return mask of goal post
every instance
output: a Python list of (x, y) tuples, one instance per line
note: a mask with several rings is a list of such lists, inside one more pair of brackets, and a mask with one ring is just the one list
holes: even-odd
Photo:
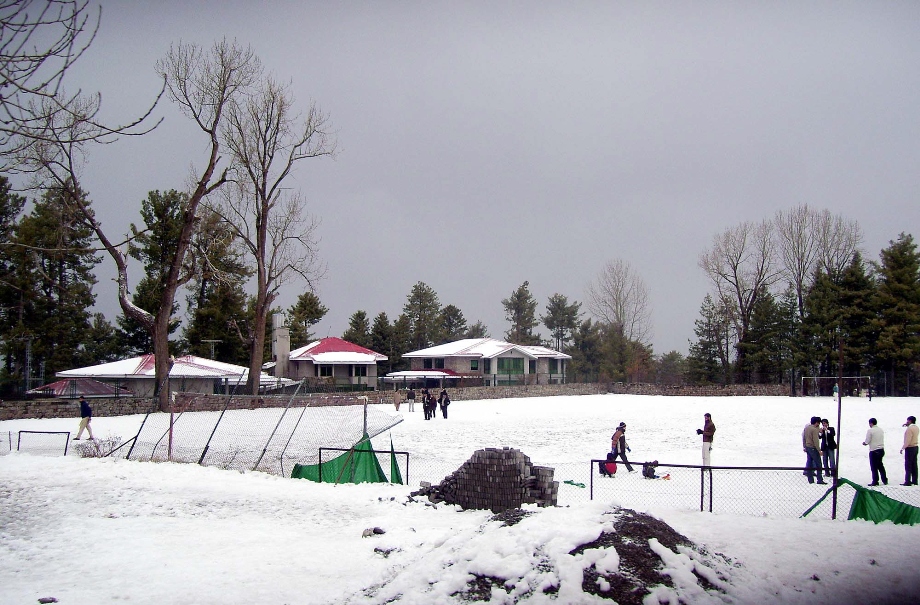
[(802, 376), (801, 381), (801, 392), (803, 396), (834, 396), (834, 386), (838, 384), (842, 396), (867, 396), (870, 385), (870, 376), (845, 376), (841, 378), (836, 376)]

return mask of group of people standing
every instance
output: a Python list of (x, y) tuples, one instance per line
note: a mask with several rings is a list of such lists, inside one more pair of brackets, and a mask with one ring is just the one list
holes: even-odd
[[(872, 479), (870, 486), (878, 486), (880, 478), (883, 485), (888, 485), (888, 479), (883, 460), (885, 454), (884, 447), (884, 431), (878, 426), (876, 418), (869, 418), (869, 427), (863, 445), (869, 447), (869, 460)], [(900, 451), (905, 457), (905, 479), (901, 486), (918, 486), (918, 437), (920, 437), (920, 429), (917, 425), (915, 416), (908, 416), (906, 422), (902, 425), (905, 429), (902, 447)]]
[[(436, 418), (437, 407), (440, 406), (444, 420), (448, 418), (448, 407), (451, 401), (446, 389), (441, 390), (437, 399), (434, 396), (425, 386), (420, 390), (420, 394), (425, 420)], [(414, 406), (416, 399), (416, 394), (414, 389), (410, 388), (407, 393), (407, 402), (409, 406), (409, 411), (414, 413)]]
[(835, 452), (837, 448), (835, 429), (829, 425), (829, 421), (818, 416), (812, 416), (808, 425), (804, 428), (802, 437), (803, 443), (803, 450), (806, 454), (806, 464), (804, 473), (808, 478), (809, 483), (815, 483), (814, 473), (817, 472), (817, 484), (826, 484), (823, 476), (832, 476), (836, 463)]

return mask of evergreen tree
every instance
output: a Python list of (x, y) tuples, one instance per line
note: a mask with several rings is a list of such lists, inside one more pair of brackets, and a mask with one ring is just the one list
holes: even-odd
[(248, 324), (247, 299), (243, 284), (253, 273), (243, 260), (235, 233), (213, 212), (205, 210), (189, 251), (186, 270), (189, 275), (187, 305), (188, 323), (183, 332), (183, 347), (186, 352), (202, 357), (210, 357), (212, 350), (216, 360), (245, 365), (248, 361), (248, 353), (245, 341), (241, 337), (239, 327)]
[(694, 332), (698, 341), (690, 343), (688, 359), (688, 377), (693, 384), (729, 384), (732, 378), (731, 365), (731, 353), (734, 348), (732, 323), (726, 305), (714, 303), (711, 296), (707, 294), (700, 308), (700, 318), (696, 320)]
[(836, 376), (838, 363), (837, 347), (840, 338), (842, 312), (840, 288), (834, 277), (819, 268), (805, 299), (806, 315), (802, 322), (804, 353), (808, 374), (818, 376)]
[(788, 361), (787, 354), (789, 344), (784, 337), (786, 333), (784, 328), (786, 323), (782, 308), (771, 293), (767, 292), (760, 296), (754, 306), (746, 338), (739, 346), (745, 348), (746, 353), (743, 357), (746, 365), (738, 370), (745, 382), (774, 384), (782, 382)]
[(411, 350), (417, 350), (429, 347), (441, 341), (442, 335), (441, 306), (437, 295), (433, 289), (423, 282), (418, 282), (412, 289), (403, 308), (404, 314), (409, 321)]
[(565, 351), (573, 357), (569, 364), (569, 374), (567, 378), (575, 382), (594, 382), (598, 379), (602, 354), (601, 349), (601, 342), (600, 325), (593, 323), (591, 319), (586, 319), (580, 323), (573, 335), (573, 344)]
[(393, 359), (393, 370), (402, 370), (409, 369), (409, 365), (408, 361), (402, 358), (402, 355), (413, 350), (412, 343), (412, 334), (411, 321), (407, 315), (403, 312), (393, 324), (392, 349), (394, 352)]
[(659, 357), (654, 365), (655, 375), (655, 383), (661, 385), (669, 385), (680, 386), (685, 384), (688, 370), (687, 365), (687, 361), (682, 354), (673, 350)]
[[(145, 270), (145, 277), (140, 280), (132, 297), (132, 303), (155, 316), (159, 308), (169, 269), (177, 250), (184, 221), (184, 210), (187, 206), (188, 196), (173, 189), (163, 193), (157, 190), (149, 192), (141, 206), (141, 216), (145, 222), (143, 230), (131, 223), (132, 240), (127, 251), (131, 257), (142, 262)], [(127, 347), (136, 354), (144, 354), (153, 352), (153, 337), (149, 330), (122, 314), (117, 320)], [(178, 310), (178, 303), (173, 301), (167, 333), (172, 334), (179, 328), (180, 320), (175, 315)], [(187, 271), (179, 281), (183, 283), (191, 277)]]
[(131, 354), (124, 349), (123, 341), (112, 324), (106, 320), (103, 313), (93, 313), (91, 325), (86, 335), (79, 365), (84, 366), (94, 365), (116, 361)]
[(441, 341), (445, 343), (454, 341), (466, 338), (467, 330), (467, 322), (461, 310), (450, 303), (441, 309), (441, 332), (442, 336)]
[(397, 352), (394, 340), (394, 328), (390, 323), (388, 317), (385, 312), (381, 312), (375, 318), (371, 328), (370, 338), (371, 342), (370, 348), (376, 352), (386, 355), (388, 359), (386, 363), (388, 373), (397, 362)]
[(8, 179), (0, 174), (0, 338), (4, 360), (4, 364), (0, 381), (0, 386), (5, 386), (17, 381), (11, 376), (18, 371), (13, 368), (16, 358), (13, 354), (22, 329), (19, 311), (21, 307), (22, 295), (17, 272), (17, 259), (21, 257), (13, 244), (16, 224), (27, 199), (12, 192)]
[(563, 351), (571, 340), (579, 324), (581, 303), (575, 302), (569, 304), (567, 297), (557, 293), (549, 298), (546, 309), (546, 315), (542, 315), (540, 319), (550, 332), (555, 350)]
[(512, 343), (522, 345), (537, 345), (542, 342), (539, 336), (532, 332), (538, 325), (536, 314), (537, 303), (529, 289), (529, 282), (525, 281), (522, 285), (513, 292), (510, 297), (501, 301), (505, 311), (505, 318), (510, 324), (510, 328), (505, 334), (506, 340)]
[[(83, 340), (90, 327), (89, 308), (95, 303), (92, 288), (96, 281), (92, 269), (101, 261), (92, 248), (92, 232), (64, 200), (58, 190), (50, 189), (36, 203), (31, 213), (21, 219), (15, 229), (16, 282), (20, 292), (20, 302), (16, 313), (20, 340), (12, 352), (20, 368), (28, 361), (31, 365), (31, 374), (35, 377), (43, 368), (46, 379), (56, 372), (77, 367), (80, 363)], [(31, 342), (31, 358), (26, 360), (25, 342)], [(86, 205), (85, 193), (80, 192)]]
[(349, 326), (341, 338), (352, 343), (369, 349), (372, 345), (369, 321), (366, 312), (362, 310), (358, 310), (349, 318)]
[(909, 395), (908, 390), (910, 366), (920, 361), (920, 256), (912, 235), (901, 233), (896, 241), (891, 241), (889, 247), (881, 251), (881, 260), (878, 268), (879, 280), (876, 296), (876, 303), (879, 313), (876, 353), (879, 367), (890, 374), (894, 394)]
[(488, 329), (483, 322), (480, 320), (474, 324), (467, 329), (466, 334), (466, 338), (475, 339), (486, 338), (490, 337)]
[(843, 375), (858, 376), (866, 375), (874, 359), (875, 343), (877, 339), (876, 330), (878, 326), (877, 313), (875, 309), (876, 287), (874, 280), (867, 272), (861, 255), (857, 252), (843, 273), (840, 282), (841, 329), (844, 342), (844, 362)]
[(320, 301), (317, 295), (311, 291), (306, 291), (298, 297), (296, 303), (289, 308), (287, 314), (290, 332), (291, 348), (301, 347), (311, 342), (316, 338), (309, 330), (328, 313), (328, 309)]

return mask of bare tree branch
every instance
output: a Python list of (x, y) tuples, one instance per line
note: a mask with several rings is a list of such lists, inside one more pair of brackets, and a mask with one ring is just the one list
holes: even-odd
[(619, 331), (629, 340), (645, 344), (650, 337), (651, 327), (651, 315), (648, 289), (644, 281), (633, 269), (627, 261), (616, 259), (607, 263), (594, 282), (587, 287), (587, 307), (595, 318), (612, 326)]

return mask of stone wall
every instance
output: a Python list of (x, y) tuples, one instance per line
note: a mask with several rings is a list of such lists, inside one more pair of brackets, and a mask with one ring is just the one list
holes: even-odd
[[(665, 386), (661, 385), (616, 383), (590, 383), (585, 384), (527, 385), (467, 387), (448, 389), (451, 399), (455, 401), (511, 398), (603, 394), (626, 394), (705, 397), (718, 396), (786, 396), (790, 393), (788, 385)], [(0, 419), (79, 417), (79, 405), (76, 400), (58, 399), (38, 399), (29, 401), (0, 401)], [(95, 416), (103, 417), (146, 413), (154, 409), (154, 400), (150, 398), (95, 398), (89, 400)], [(301, 401), (308, 401), (310, 406), (327, 405), (355, 405), (362, 402), (365, 395), (371, 404), (393, 404), (393, 391), (366, 391), (361, 394), (315, 394), (297, 397), (294, 405), (302, 405)], [(173, 411), (218, 411), (223, 409), (229, 396), (188, 393), (177, 393)], [(250, 409), (287, 406), (290, 395), (266, 397), (232, 396), (229, 409)], [(405, 389), (399, 392), (401, 401), (405, 400)]]

